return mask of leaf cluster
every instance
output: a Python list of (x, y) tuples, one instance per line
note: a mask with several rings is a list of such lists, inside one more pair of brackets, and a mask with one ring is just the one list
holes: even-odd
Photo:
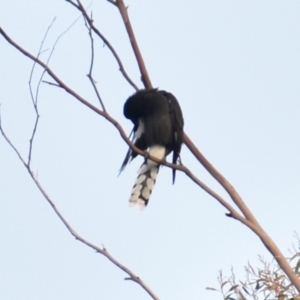
[[(232, 267), (231, 274), (228, 276), (224, 276), (222, 271), (219, 271), (218, 280), (219, 288), (207, 287), (207, 290), (215, 291), (221, 293), (224, 300), (251, 300), (249, 299), (258, 300), (300, 300), (300, 296), (295, 287), (273, 258), (270, 262), (261, 256), (258, 256), (259, 262), (259, 267), (254, 267), (249, 263), (244, 267), (245, 275), (245, 279), (241, 280), (237, 279)], [(291, 257), (287, 258), (296, 274), (300, 279), (300, 241), (298, 235), (296, 235), (299, 245), (297, 250), (294, 246), (291, 252)]]

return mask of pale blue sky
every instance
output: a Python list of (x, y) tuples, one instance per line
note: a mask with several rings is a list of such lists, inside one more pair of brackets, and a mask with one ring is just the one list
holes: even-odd
[[(294, 240), (293, 233), (299, 231), (300, 171), (300, 84), (300, 1), (199, 1), (147, 1), (127, 0), (131, 20), (153, 84), (174, 94), (180, 102), (185, 118), (185, 130), (204, 154), (233, 184), (266, 230), (286, 255)], [(93, 243), (105, 246), (112, 255), (143, 279), (161, 299), (221, 299), (221, 295), (204, 289), (208, 286), (217, 286), (217, 274), (221, 268), (228, 275), (232, 265), (242, 280), (244, 274), (243, 267), (249, 261), (257, 266), (257, 254), (271, 258), (257, 237), (247, 228), (236, 221), (225, 217), (225, 210), (184, 175), (178, 172), (176, 185), (171, 185), (171, 170), (162, 167), (148, 207), (141, 213), (138, 208), (128, 208), (128, 198), (142, 158), (135, 159), (118, 178), (118, 171), (128, 148), (112, 125), (79, 103), (63, 91), (49, 85), (41, 85), (39, 104), (41, 117), (33, 153), (33, 168), (38, 174), (39, 180), (65, 217), (77, 232)], [(127, 275), (71, 236), (34, 185), (23, 166), (2, 138), (0, 138), (0, 296), (4, 300), (101, 299), (149, 299), (148, 295), (135, 283), (123, 280)], [(27, 80), (33, 63), (23, 56), (0, 37), (0, 99), (3, 127), (25, 157), (34, 120)], [(0, 25), (17, 42), (32, 53), (37, 53), (42, 38), (53, 17), (57, 17), (44, 47), (49, 49), (59, 35), (79, 16), (79, 12), (65, 1), (1, 0)], [(98, 103), (86, 76), (89, 66), (90, 45), (83, 21), (79, 20), (57, 45), (50, 66), (65, 82), (93, 103)], [(118, 120), (129, 134), (132, 124), (122, 116), (123, 103), (133, 90), (124, 80), (107, 48), (97, 41), (97, 56), (94, 75), (109, 113)], [(105, 1), (83, 1), (93, 12), (95, 23), (109, 39), (119, 54), (129, 74), (141, 88), (138, 71), (118, 10)], [(202, 180), (229, 200), (227, 195), (183, 146), (182, 161)], [(35, 83), (39, 78), (39, 70), (35, 75)], [(42, 56), (46, 60), (49, 51)]]

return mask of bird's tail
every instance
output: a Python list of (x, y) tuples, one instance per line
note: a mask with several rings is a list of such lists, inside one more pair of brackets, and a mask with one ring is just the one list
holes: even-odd
[[(150, 159), (146, 159), (140, 168), (138, 172), (138, 176), (134, 185), (132, 189), (131, 196), (129, 200), (129, 206), (133, 206), (138, 203), (140, 209), (144, 209), (147, 205), (151, 194), (155, 184), (160, 165)], [(161, 160), (165, 158), (166, 151), (165, 147), (156, 145), (149, 148), (149, 154), (154, 157)]]

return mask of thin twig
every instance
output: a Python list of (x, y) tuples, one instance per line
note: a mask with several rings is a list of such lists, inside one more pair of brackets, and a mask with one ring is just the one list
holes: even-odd
[[(29, 147), (27, 163), (29, 167), (31, 163), (32, 152), (33, 148), (33, 143), (34, 139), (37, 129), (40, 116), (39, 114), (38, 107), (38, 98), (40, 85), (42, 81), (45, 72), (44, 68), (40, 77), (36, 90), (35, 97), (33, 94), (32, 84), (33, 74), (35, 69), (36, 63), (36, 61), (34, 61), (30, 74), (29, 81), (28, 83), (32, 102), (35, 112), (36, 115), (35, 122), (30, 140), (29, 141)], [(48, 27), (44, 36), (41, 43), (37, 56), (38, 59), (43, 52), (43, 46), (48, 34), (56, 19), (57, 18), (54, 18), (51, 23)]]
[(51, 58), (60, 39), (81, 19), (81, 16), (80, 16), (74, 20), (63, 32), (59, 35), (53, 45), (49, 56), (47, 62), (48, 65), (49, 63)]
[[(92, 85), (103, 111), (106, 111), (104, 104), (101, 97), (98, 89), (95, 83), (95, 81), (92, 74), (93, 73), (94, 59), (94, 41), (91, 27), (85, 18), (84, 17), (85, 24), (88, 30), (89, 35), (90, 39), (91, 47), (91, 59), (89, 72), (87, 75)], [(92, 15), (91, 13), (91, 20), (93, 20)]]
[(53, 86), (61, 88), (61, 86), (59, 84), (48, 81), (47, 80), (43, 80), (42, 82)]
[[(37, 85), (35, 96), (33, 95), (32, 84), (32, 79), (36, 64), (36, 61), (34, 61), (30, 74), (29, 83), (30, 94), (31, 96), (33, 106), (35, 111), (36, 117), (34, 127), (32, 133), (32, 135), (29, 141), (30, 147), (29, 145), (28, 160), (28, 165), (30, 165), (31, 161), (33, 146), (33, 142), (37, 129), (40, 116), (39, 114), (38, 107), (38, 98), (41, 82), (42, 84), (43, 80), (46, 71), (44, 68)], [(48, 65), (53, 54), (56, 46), (61, 38), (63, 36), (70, 30), (81, 17), (76, 18), (74, 22), (59, 35), (56, 40), (48, 57), (46, 65), (47, 64)], [(43, 51), (43, 46), (46, 39), (50, 30), (52, 27), (56, 19), (56, 16), (49, 25), (43, 38), (37, 55), (38, 59), (42, 53), (46, 51), (44, 49)]]
[[(32, 84), (31, 84), (33, 76), (34, 70), (35, 70), (36, 62), (34, 62), (30, 73), (29, 84), (30, 93), (33, 105), (35, 110), (36, 110), (38, 95), (39, 89), (36, 90), (36, 92), (35, 96), (33, 95)], [(47, 50), (43, 50), (43, 46), (47, 36), (56, 19), (56, 16), (52, 21), (48, 27), (44, 36), (41, 43), (37, 56), (38, 59), (42, 53), (46, 51)], [(45, 70), (42, 71), (45, 72)]]

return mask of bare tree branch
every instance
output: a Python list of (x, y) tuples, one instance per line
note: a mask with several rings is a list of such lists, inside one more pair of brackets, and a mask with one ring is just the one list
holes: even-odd
[[(89, 24), (85, 18), (85, 24), (88, 30), (89, 35), (91, 44), (91, 59), (89, 72), (87, 75), (92, 85), (97, 97), (104, 112), (106, 111), (104, 104), (101, 97), (92, 74), (93, 70), (94, 62), (94, 41), (92, 33), (92, 30)], [(91, 20), (93, 20), (91, 14)]]
[[(40, 115), (39, 116), (38, 105), (38, 98), (40, 85), (42, 81), (43, 77), (45, 73), (44, 69), (40, 77), (36, 90), (35, 97), (34, 95), (32, 87), (32, 82), (34, 70), (35, 70), (36, 62), (34, 62), (30, 73), (29, 82), (29, 88), (33, 106), (35, 111), (36, 117), (34, 126), (31, 137), (29, 143), (28, 161), (27, 162), (28, 166), (30, 166), (32, 154), (33, 145), (33, 141), (36, 133), (37, 128)], [(54, 23), (56, 19), (55, 17), (47, 29), (43, 39), (42, 40), (37, 56), (37, 58), (39, 58), (43, 50), (43, 46), (50, 29)], [(51, 58), (51, 53), (50, 56)]]
[(2, 126), (1, 119), (1, 113), (0, 115), (0, 131), (2, 135), (6, 141), (11, 147), (17, 155), (29, 173), (32, 179), (44, 197), (51, 206), (54, 211), (59, 218), (67, 228), (72, 235), (78, 240), (89, 247), (95, 250), (99, 253), (103, 255), (108, 259), (116, 266), (130, 276), (129, 279), (137, 283), (155, 300), (159, 300), (158, 296), (156, 296), (152, 290), (148, 287), (144, 281), (143, 281), (137, 276), (128, 268), (119, 262), (108, 252), (106, 248), (101, 248), (93, 244), (85, 239), (77, 233), (63, 216), (58, 209), (55, 204), (50, 197), (43, 188), (31, 168), (29, 164), (25, 162), (25, 161), (18, 150), (10, 140), (6, 134)]
[(77, 4), (70, 0), (65, 0), (68, 2), (78, 9), (82, 14), (88, 23), (89, 25), (95, 33), (103, 42), (108, 48), (109, 49), (116, 60), (118, 64), (119, 68), (120, 71), (129, 84), (136, 90), (139, 90), (138, 86), (137, 86), (129, 76), (125, 70), (125, 69), (121, 60), (113, 46), (111, 44), (99, 30), (94, 26), (93, 21), (89, 16), (80, 1), (76, 1), (79, 3)]
[(234, 188), (222, 174), (218, 171), (215, 168), (204, 156), (189, 138), (185, 133), (184, 141), (185, 139), (185, 143), (189, 149), (198, 160), (213, 177), (221, 184), (231, 197), (234, 202), (239, 208), (245, 217), (254, 224), (258, 226), (258, 223), (254, 216), (246, 205), (243, 201), (241, 197), (238, 193)]
[[(29, 142), (30, 143), (28, 157), (28, 165), (30, 166), (32, 154), (33, 145), (33, 141), (35, 136), (39, 120), (40, 117), (38, 109), (38, 98), (41, 82), (42, 84), (43, 80), (46, 71), (44, 68), (37, 85), (35, 96), (34, 96), (33, 92), (32, 85), (33, 74), (35, 69), (36, 63), (36, 61), (34, 61), (30, 74), (29, 83), (29, 88), (33, 106), (35, 111), (36, 117), (34, 127), (32, 133), (32, 135)], [(61, 37), (68, 32), (81, 17), (80, 15), (66, 30), (65, 30), (58, 36), (52, 48), (48, 58), (47, 61), (47, 65), (48, 65), (53, 54), (56, 46)], [(56, 17), (55, 17), (47, 29), (43, 39), (42, 40), (38, 53), (37, 57), (38, 59), (43, 52), (44, 52), (43, 47), (43, 46), (48, 34), (56, 19)]]

